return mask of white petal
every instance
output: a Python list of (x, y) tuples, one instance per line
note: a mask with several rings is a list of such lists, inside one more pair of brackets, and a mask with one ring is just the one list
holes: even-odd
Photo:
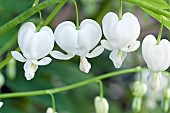
[(30, 49), (31, 59), (40, 59), (44, 57), (49, 54), (52, 50), (54, 46), (54, 38), (53, 31), (51, 30), (52, 29), (46, 26), (45, 26), (41, 28), (39, 32), (35, 33), (32, 37), (32, 40), (30, 42), (30, 46), (29, 44)]
[(101, 40), (101, 45), (106, 49), (110, 50), (111, 52), (112, 48), (112, 47), (107, 40)]
[(109, 28), (111, 35), (111, 40), (109, 40), (109, 41), (112, 46), (112, 47), (116, 48), (120, 48), (120, 49), (128, 46), (139, 37), (140, 31), (140, 27), (139, 23), (137, 19), (133, 14), (129, 13), (125, 13), (122, 18), (122, 20), (119, 20), (116, 24), (114, 23), (110, 23), (111, 25), (110, 30)]
[(162, 39), (159, 44), (160, 45), (155, 45), (151, 46), (149, 50), (148, 51), (148, 56), (146, 57), (149, 57), (150, 69), (152, 69), (154, 71), (163, 71), (167, 69), (169, 67), (170, 63), (170, 42), (168, 40), (164, 39)]
[(31, 80), (34, 76), (37, 69), (38, 69), (38, 65), (33, 64), (32, 62), (28, 60), (24, 65), (25, 76), (27, 80)]
[(106, 99), (104, 98), (100, 98), (102, 97), (97, 96), (94, 101), (94, 102), (96, 113), (108, 113), (109, 109), (109, 105)]
[(138, 49), (140, 45), (140, 41), (135, 41), (131, 43), (131, 45), (123, 50), (125, 52), (132, 52)]
[(78, 46), (77, 44), (78, 32), (76, 29), (76, 27), (73, 22), (67, 21), (60, 23), (56, 28), (54, 34), (56, 43), (57, 43), (59, 47), (65, 51), (70, 54), (75, 54), (77, 50)]
[(127, 53), (122, 51), (121, 55), (119, 52), (122, 50), (115, 49), (110, 53), (109, 57), (112, 61), (114, 65), (116, 68), (120, 68), (124, 60), (127, 55)]
[(110, 40), (112, 36), (111, 37), (110, 30), (111, 24), (116, 24), (119, 19), (117, 15), (115, 13), (111, 12), (110, 12), (108, 13), (104, 16), (104, 17), (102, 21), (103, 32), (106, 38), (106, 39)]
[(32, 61), (34, 64), (39, 65), (47, 65), (53, 60), (49, 57), (45, 57), (40, 60), (38, 61)]
[(88, 73), (91, 68), (91, 65), (85, 57), (80, 57), (80, 65), (79, 66), (80, 70), (86, 73)]
[(78, 36), (78, 41), (79, 49), (83, 49), (81, 50), (85, 53), (84, 54), (88, 52), (96, 46), (99, 42), (102, 36), (102, 31), (100, 25), (95, 21), (90, 19), (86, 19), (82, 21), (80, 25), (80, 28)]
[(22, 55), (22, 54), (17, 51), (12, 51), (11, 53), (14, 59), (16, 59), (18, 61), (22, 62), (26, 62), (26, 60)]
[(53, 51), (49, 54), (56, 59), (64, 60), (68, 60), (74, 57), (74, 55), (68, 54), (66, 55), (58, 51)]
[(18, 43), (21, 50), (23, 54), (26, 58), (30, 58), (31, 57), (30, 50), (30, 46), (29, 46), (32, 39), (32, 35), (36, 32), (36, 28), (34, 24), (32, 22), (28, 22), (24, 24), (23, 24), (19, 30), (18, 35)]
[(151, 68), (151, 65), (150, 60), (148, 55), (149, 51), (148, 51), (152, 45), (156, 45), (156, 41), (157, 42), (155, 37), (152, 35), (147, 35), (144, 39), (142, 43), (142, 54), (144, 59), (147, 64), (148, 68)]
[(4, 102), (0, 102), (0, 109), (2, 107), (3, 103)]
[(99, 56), (104, 50), (105, 49), (101, 46), (99, 46), (95, 48), (92, 52), (87, 54), (86, 57), (89, 58), (93, 58)]

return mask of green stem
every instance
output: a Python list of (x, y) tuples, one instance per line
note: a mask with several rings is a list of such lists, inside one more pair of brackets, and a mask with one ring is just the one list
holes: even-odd
[(155, 5), (151, 5), (147, 3), (142, 1), (143, 0), (123, 0), (123, 1), (131, 3), (144, 8), (149, 10), (157, 14), (162, 15), (166, 17), (170, 18), (170, 12), (166, 11), (162, 9), (158, 9), (160, 8), (153, 6)]
[(103, 94), (104, 96), (103, 91), (103, 85), (101, 80), (97, 81), (99, 82), (100, 88), (100, 98), (102, 99), (104, 97)]
[(122, 18), (122, 0), (120, 0), (119, 13), (119, 20), (123, 19)]
[(39, 2), (39, 0), (34, 0), (34, 2), (32, 6), (36, 6)]
[(48, 94), (50, 95), (52, 102), (53, 113), (57, 112), (56, 111), (56, 108), (55, 99), (53, 95), (52, 93), (51, 95), (51, 93), (47, 91)]
[(41, 23), (40, 27), (46, 26), (48, 23), (52, 21), (52, 20), (63, 6), (64, 6), (67, 1), (65, 1), (57, 5), (47, 18), (42, 22), (44, 23)]
[(163, 27), (163, 18), (162, 16), (162, 20), (159, 32), (157, 39), (157, 45), (160, 43), (162, 35)]
[(79, 15), (77, 5), (75, 1), (76, 0), (73, 0), (74, 6), (75, 4), (76, 14), (76, 29), (79, 30), (80, 29), (79, 26)]
[(49, 6), (54, 4), (66, 2), (68, 0), (47, 0), (35, 6), (30, 8), (21, 14), (10, 21), (1, 27), (0, 28), (0, 36), (1, 36), (8, 31), (20, 23), (36, 13), (45, 8)]
[(76, 88), (81, 87), (85, 85), (89, 85), (88, 84), (96, 82), (96, 81), (108, 78), (119, 75), (123, 74), (130, 73), (138, 72), (144, 70), (149, 70), (146, 68), (140, 68), (142, 69), (136, 68), (132, 68), (130, 69), (122, 70), (118, 71), (105, 74), (95, 77), (91, 79), (86, 80), (76, 83), (66, 86), (58, 88), (44, 90), (34, 91), (24, 92), (12, 93), (0, 94), (0, 98), (9, 98), (20, 97), (33, 96), (46, 95), (50, 93), (52, 94), (66, 91), (71, 90)]

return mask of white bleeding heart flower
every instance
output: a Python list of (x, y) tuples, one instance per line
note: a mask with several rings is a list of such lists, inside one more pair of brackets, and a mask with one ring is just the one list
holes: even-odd
[(102, 21), (102, 23), (104, 35), (105, 36), (107, 40), (102, 40), (101, 43), (103, 47), (111, 51), (112, 51), (109, 57), (113, 62), (113, 63), (116, 68), (120, 68), (122, 64), (123, 61), (127, 55), (128, 52), (132, 52), (138, 49), (140, 45), (140, 42), (136, 40), (139, 37), (140, 33), (140, 26), (138, 20), (134, 15), (130, 13), (126, 13), (123, 15), (121, 21), (115, 13), (109, 12), (104, 17)]
[(0, 109), (2, 107), (3, 103), (4, 102), (0, 102)]
[(56, 113), (58, 112), (53, 112), (53, 110), (50, 106), (48, 109), (47, 107), (46, 113)]
[(108, 113), (109, 109), (109, 105), (106, 99), (104, 98), (100, 98), (102, 97), (97, 96), (94, 101), (94, 105), (95, 107), (96, 113)]
[(54, 36), (53, 32), (50, 27), (45, 26), (41, 28), (39, 32), (36, 32), (36, 28), (34, 24), (30, 22), (26, 22), (28, 23), (23, 24), (19, 30), (18, 37), (18, 42), (20, 49), (22, 53), (22, 54), (16, 51), (12, 51), (11, 53), (13, 57), (17, 60), (21, 62), (26, 62), (24, 65), (25, 76), (27, 80), (31, 80), (34, 76), (37, 69), (38, 69), (38, 65), (46, 65), (50, 63), (52, 59), (48, 57), (44, 57), (46, 56), (51, 52), (54, 46)]
[(79, 29), (77, 30), (75, 25), (73, 22), (67, 21), (63, 22), (56, 27), (54, 34), (56, 43), (57, 43), (59, 47), (67, 53), (67, 54), (62, 53), (58, 51), (53, 51), (51, 52), (51, 56), (57, 59), (66, 60), (73, 58), (76, 55), (80, 56), (80, 63), (79, 67), (81, 71), (88, 73), (91, 67), (91, 65), (86, 58), (91, 58), (99, 56), (103, 51), (105, 49), (101, 46), (96, 47), (92, 52), (90, 52), (99, 42), (102, 36), (102, 31), (99, 25), (96, 21), (89, 19), (85, 19), (85, 20), (81, 22)]
[(142, 45), (142, 54), (145, 61), (149, 69), (151, 70), (149, 75), (148, 77), (148, 81), (150, 85), (150, 88), (156, 91), (158, 90), (156, 89), (159, 89), (161, 75), (161, 72), (165, 70), (169, 67), (170, 63), (170, 42), (168, 40), (164, 39), (161, 40), (159, 44), (157, 44), (157, 42), (156, 38), (152, 35), (147, 35), (144, 39)]

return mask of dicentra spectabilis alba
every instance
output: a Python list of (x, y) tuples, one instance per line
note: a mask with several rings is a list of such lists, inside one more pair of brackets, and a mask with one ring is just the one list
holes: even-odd
[(94, 104), (96, 112), (97, 113), (108, 113), (109, 109), (109, 105), (106, 99), (102, 97), (102, 98), (98, 96), (96, 98), (95, 96)]
[(101, 28), (97, 22), (93, 20), (89, 19), (86, 19), (81, 22), (79, 29), (76, 29), (76, 27), (74, 23), (70, 21), (66, 21), (59, 24), (56, 28), (54, 34), (56, 43), (57, 43), (59, 47), (67, 53), (67, 54), (62, 53), (58, 51), (53, 51), (51, 52), (51, 56), (57, 59), (66, 60), (73, 58), (76, 55), (80, 56), (80, 63), (79, 67), (81, 71), (88, 73), (91, 67), (91, 65), (86, 58), (91, 58), (99, 56), (103, 51), (105, 49), (101, 46), (96, 47), (91, 53), (89, 53), (99, 42), (102, 36), (102, 32)]
[(48, 107), (46, 111), (46, 113), (56, 113), (58, 112), (53, 112), (53, 109), (50, 107)]
[(30, 22), (26, 22), (28, 23), (23, 24), (19, 30), (18, 37), (18, 44), (22, 53), (22, 54), (16, 51), (13, 51), (11, 52), (13, 57), (17, 60), (21, 62), (26, 62), (24, 65), (25, 76), (27, 80), (31, 80), (34, 76), (37, 69), (38, 69), (38, 65), (46, 65), (50, 63), (52, 59), (48, 57), (44, 57), (46, 56), (51, 52), (54, 46), (54, 36), (53, 32), (50, 27), (45, 26), (41, 28), (39, 32), (36, 31), (36, 28), (34, 24)]
[(116, 68), (120, 68), (122, 64), (123, 61), (127, 55), (128, 52), (132, 52), (138, 49), (140, 45), (140, 42), (136, 40), (139, 37), (140, 33), (140, 26), (138, 20), (134, 15), (130, 13), (126, 13), (123, 15), (121, 20), (120, 21), (118, 17), (115, 13), (111, 12), (108, 12), (104, 17), (102, 21), (103, 33), (107, 40), (102, 40), (101, 43), (103, 47), (111, 51), (112, 51), (109, 56), (109, 57), (113, 62), (113, 63)]
[(142, 54), (145, 61), (149, 69), (151, 70), (149, 75), (148, 77), (150, 88), (156, 91), (158, 89), (159, 89), (160, 84), (159, 81), (160, 83), (161, 72), (165, 70), (169, 67), (170, 63), (170, 42), (168, 40), (164, 39), (161, 40), (159, 44), (157, 44), (157, 42), (156, 38), (152, 35), (147, 35), (144, 39), (142, 45)]

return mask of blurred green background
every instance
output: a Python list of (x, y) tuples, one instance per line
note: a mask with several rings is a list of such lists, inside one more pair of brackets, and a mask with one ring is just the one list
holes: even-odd
[[(64, 86), (81, 81), (106, 73), (116, 71), (111, 61), (108, 57), (110, 52), (106, 50), (99, 57), (88, 60), (92, 64), (92, 68), (89, 74), (85, 74), (79, 70), (79, 57), (74, 57), (73, 59), (66, 61), (62, 61), (54, 59), (52, 63), (46, 66), (39, 67), (39, 68), (34, 79), (30, 81), (27, 81), (24, 76), (23, 63), (13, 61), (1, 70), (5, 78), (5, 83), (1, 89), (1, 93), (8, 93), (26, 91), (30, 91), (39, 90)], [(136, 78), (135, 74), (127, 74), (103, 80), (104, 88), (104, 94), (107, 99), (109, 103), (110, 107), (109, 113), (132, 113), (131, 105), (133, 100), (132, 89), (132, 84)], [(94, 106), (94, 98), (99, 95), (99, 87), (97, 83), (93, 83), (86, 86), (82, 87), (69, 91), (55, 94), (57, 112), (62, 113), (95, 113)], [(46, 109), (51, 106), (51, 101), (50, 96), (46, 96), (24, 97), (20, 98), (2, 99), (4, 103), (3, 107), (0, 110), (1, 113), (45, 113)], [(95, 19), (101, 26), (102, 19), (106, 13), (110, 11), (118, 13), (119, 5), (119, 0), (77, 0), (79, 11), (79, 17), (80, 21), (87, 18)], [(134, 5), (127, 3), (123, 3), (123, 12), (130, 12), (136, 15), (141, 25), (141, 34), (138, 40), (142, 41), (144, 37), (148, 34), (152, 34), (157, 36), (159, 29), (160, 24), (156, 20), (151, 17), (144, 11), (138, 7)], [(0, 26), (1, 26), (26, 10), (32, 6), (34, 0), (0, 0)], [(10, 52), (18, 47), (17, 40), (17, 33), (19, 28), (24, 22), (22, 23), (6, 33), (0, 39), (0, 62), (4, 60), (5, 58)], [(50, 27), (54, 30), (57, 25), (62, 22), (66, 20), (76, 21), (75, 14), (75, 9), (73, 4), (70, 0), (49, 24)], [(134, 52), (128, 55), (128, 56), (125, 60), (121, 69), (126, 69), (134, 67), (139, 65), (144, 67), (145, 64), (142, 58), (141, 52), (141, 48)], [(142, 109), (141, 113), (161, 113), (160, 103), (160, 99), (152, 99), (148, 96), (145, 96), (143, 100)], [(54, 7), (54, 6), (50, 6), (42, 11), (43, 20), (50, 14)], [(25, 21), (31, 21), (38, 25), (39, 18), (38, 14), (36, 14)], [(169, 38), (169, 33), (167, 29), (164, 29), (163, 38)], [(60, 50), (59, 46), (55, 46), (54, 50)]]

